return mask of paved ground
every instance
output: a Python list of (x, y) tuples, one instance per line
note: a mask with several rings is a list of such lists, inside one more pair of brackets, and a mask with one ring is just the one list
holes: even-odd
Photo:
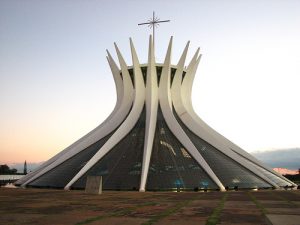
[(284, 225), (292, 224), (295, 225), (300, 225), (300, 191), (241, 191), (219, 192), (183, 192), (179, 193), (167, 192), (148, 192), (144, 193), (134, 192), (105, 192), (101, 195), (92, 195), (86, 194), (82, 191), (71, 191), (36, 189), (16, 189), (0, 188), (0, 224), (10, 225), (17, 224), (41, 224), (45, 225), (62, 224), (71, 224), (112, 225), (116, 224), (133, 225), (149, 225), (153, 224), (162, 225), (170, 224), (175, 225), (189, 225), (216, 224), (229, 225), (233, 224), (244, 225), (256, 224), (263, 225), (277, 224)]

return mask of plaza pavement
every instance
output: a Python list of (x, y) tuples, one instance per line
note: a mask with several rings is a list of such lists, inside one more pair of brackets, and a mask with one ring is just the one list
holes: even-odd
[(153, 224), (160, 225), (196, 225), (213, 224), (230, 225), (234, 224), (243, 225), (250, 225), (254, 224), (265, 225), (300, 225), (300, 190), (280, 190), (238, 191), (218, 192), (214, 191), (210, 192), (147, 192), (143, 193), (135, 192), (120, 192), (104, 191), (102, 195), (97, 195), (85, 194), (84, 191), (70, 191), (46, 189), (19, 189), (0, 188), (0, 224), (8, 225), (33, 224), (49, 225), (58, 224), (62, 224), (121, 225), (149, 225)]

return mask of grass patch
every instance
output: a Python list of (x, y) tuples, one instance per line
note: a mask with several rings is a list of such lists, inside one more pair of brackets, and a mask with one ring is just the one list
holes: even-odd
[(225, 203), (228, 196), (228, 192), (226, 192), (222, 198), (220, 202), (209, 217), (207, 221), (206, 220), (206, 225), (216, 225), (218, 222), (220, 218), (220, 215)]
[(172, 214), (173, 214), (181, 208), (185, 206), (190, 202), (193, 200), (186, 200), (188, 201), (181, 202), (175, 206), (175, 207), (164, 210), (163, 212), (155, 216), (146, 222), (141, 225), (151, 225), (166, 217), (171, 215)]
[(92, 222), (100, 220), (105, 218), (117, 216), (123, 216), (128, 214), (134, 210), (135, 208), (131, 209), (127, 209), (121, 210), (115, 212), (100, 216), (92, 217), (82, 221), (78, 223), (75, 224), (77, 225), (82, 225), (92, 223)]
[(94, 222), (95, 221), (105, 218), (105, 216), (96, 216), (98, 217), (94, 217), (90, 218), (78, 223), (75, 224), (77, 225), (82, 225)]
[(260, 209), (263, 215), (267, 214), (268, 212), (266, 208), (265, 209), (261, 203), (260, 205), (260, 202), (256, 199), (254, 195), (251, 194), (251, 192), (247, 192), (247, 193), (250, 198), (254, 203), (256, 206), (256, 207)]

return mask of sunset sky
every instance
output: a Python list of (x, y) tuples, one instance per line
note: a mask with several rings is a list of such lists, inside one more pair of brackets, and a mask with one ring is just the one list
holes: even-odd
[(170, 23), (161, 24), (157, 30), (156, 43), (156, 59), (158, 63), (163, 61), (170, 36), (174, 36), (172, 63), (176, 65), (187, 41), (191, 41), (188, 62), (197, 48), (201, 47), (202, 57), (193, 87), (193, 105), (200, 117), (216, 130), (249, 152), (275, 149), (300, 147), (300, 9), (300, 0), (244, 0), (182, 1), (177, 0), (151, 1), (58, 0), (0, 0), (0, 164), (19, 162), (36, 162), (45, 161), (81, 137), (101, 123), (113, 109), (116, 99), (115, 87), (109, 67), (105, 57), (107, 48), (116, 59), (113, 42), (117, 43), (128, 64), (131, 65), (129, 37), (133, 38), (141, 63), (145, 63), (147, 58), (148, 38), (151, 31), (147, 26), (141, 27), (136, 24), (149, 20), (153, 10), (161, 20), (170, 19)]

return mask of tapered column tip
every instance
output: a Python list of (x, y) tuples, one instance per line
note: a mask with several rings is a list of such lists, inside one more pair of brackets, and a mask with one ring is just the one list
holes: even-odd
[(132, 38), (129, 38), (130, 42), (130, 46), (133, 47), (133, 42)]

